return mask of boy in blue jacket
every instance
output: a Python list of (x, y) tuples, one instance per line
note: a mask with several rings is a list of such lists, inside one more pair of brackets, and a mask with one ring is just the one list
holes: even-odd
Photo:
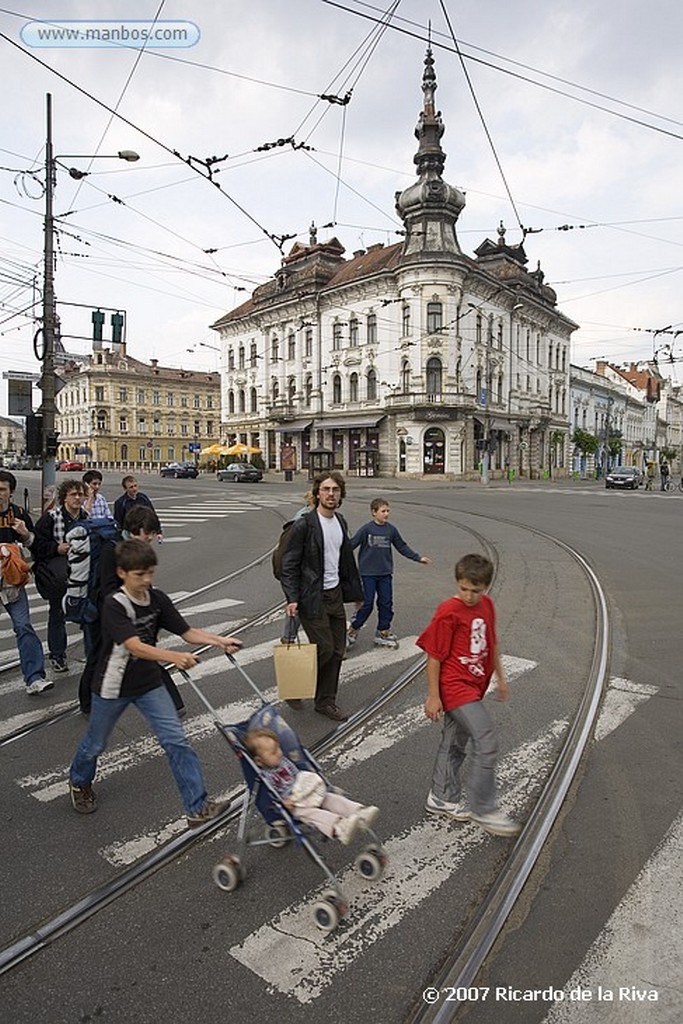
[(347, 636), (347, 645), (353, 645), (356, 641), (358, 632), (371, 614), (376, 598), (378, 613), (378, 622), (374, 640), (376, 645), (396, 647), (399, 640), (390, 628), (393, 617), (393, 558), (392, 545), (402, 555), (421, 564), (431, 564), (431, 559), (416, 552), (404, 541), (396, 527), (389, 523), (390, 505), (386, 499), (374, 498), (370, 506), (372, 519), (358, 530), (351, 540), (352, 548), (360, 548), (358, 559), (365, 599), (363, 606), (353, 615)]

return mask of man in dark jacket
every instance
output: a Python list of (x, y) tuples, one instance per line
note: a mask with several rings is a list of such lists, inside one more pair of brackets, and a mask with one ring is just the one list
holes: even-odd
[(122, 530), (127, 513), (132, 509), (143, 506), (155, 511), (154, 507), (148, 496), (139, 490), (139, 485), (137, 479), (131, 475), (127, 475), (122, 480), (122, 485), (124, 493), (117, 498), (114, 504), (113, 517)]
[(363, 589), (351, 546), (346, 521), (338, 511), (345, 496), (345, 480), (339, 472), (331, 471), (317, 476), (312, 485), (313, 510), (297, 519), (291, 529), (288, 544), (282, 559), (281, 584), (287, 601), (286, 612), (290, 617), (298, 614), (309, 641), (317, 645), (317, 682), (314, 709), (334, 721), (344, 721), (347, 717), (337, 705), (336, 700), (340, 671), (346, 648), (346, 623), (345, 602), (355, 602), (358, 608), (363, 602)]

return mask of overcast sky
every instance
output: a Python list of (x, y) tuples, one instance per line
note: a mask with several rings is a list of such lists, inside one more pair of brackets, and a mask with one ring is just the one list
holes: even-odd
[[(681, 119), (683, 13), (679, 2), (660, 0), (646, 6), (635, 0), (558, 0), (542, 5), (505, 5), (496, 0), (402, 0), (381, 36), (376, 21), (389, 6), (353, 0), (223, 0), (135, 0), (43, 0), (0, 11), (0, 75), (3, 99), (0, 120), (0, 370), (35, 371), (31, 307), (42, 284), (46, 92), (53, 94), (54, 154), (84, 156), (59, 162), (93, 172), (79, 183), (59, 169), (54, 207), (59, 227), (56, 289), (67, 351), (88, 352), (91, 333), (90, 311), (66, 302), (126, 310), (128, 350), (135, 358), (191, 367), (218, 368), (217, 337), (208, 327), (277, 269), (282, 253), (270, 236), (307, 240), (309, 223), (317, 223), (319, 241), (334, 233), (348, 250), (399, 240), (393, 194), (415, 179), (412, 165), (428, 19), (431, 23), (438, 84), (437, 101), (445, 123), (446, 179), (466, 192), (467, 204), (457, 224), (460, 246), (468, 255), (504, 221), (509, 244), (521, 241), (520, 224), (532, 230), (524, 242), (530, 270), (540, 263), (564, 313), (582, 326), (574, 335), (572, 361), (584, 366), (603, 356), (617, 363), (646, 358), (669, 342), (677, 359), (683, 350), (682, 272)], [(200, 36), (193, 47), (157, 49), (28, 46), (27, 22), (90, 19), (93, 14), (134, 31), (133, 18), (194, 23)], [(215, 186), (197, 171), (203, 160), (229, 157), (213, 166)], [(139, 163), (84, 157), (138, 151)], [(320, 94), (342, 97), (352, 90), (348, 105), (319, 100)], [(680, 382), (682, 364), (661, 365)], [(0, 414), (6, 411), (7, 387), (0, 386)], [(458, 57), (444, 9), (463, 57)], [(261, 149), (284, 139), (295, 143)]]

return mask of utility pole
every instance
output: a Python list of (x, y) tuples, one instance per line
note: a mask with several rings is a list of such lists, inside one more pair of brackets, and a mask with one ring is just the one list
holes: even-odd
[(487, 319), (485, 362), (485, 375), (484, 408), (485, 412), (484, 421), (484, 447), (482, 465), (482, 482), (485, 486), (489, 482), (490, 460), (490, 414), (489, 407), (490, 403), (491, 353), (493, 329), (492, 318), (490, 314)]
[(57, 328), (56, 304), (54, 288), (54, 234), (53, 201), (56, 169), (53, 154), (52, 131), (52, 96), (48, 93), (46, 97), (47, 105), (46, 110), (45, 195), (44, 246), (43, 338), (41, 388), (42, 392), (42, 460), (41, 489), (41, 508), (43, 512), (54, 502), (56, 477), (55, 461), (57, 436), (55, 432), (56, 404), (55, 347)]

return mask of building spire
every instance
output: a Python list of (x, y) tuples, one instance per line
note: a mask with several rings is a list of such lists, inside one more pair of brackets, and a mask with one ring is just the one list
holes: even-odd
[(445, 182), (442, 177), (446, 156), (441, 146), (441, 139), (445, 130), (440, 111), (436, 110), (435, 97), (437, 83), (431, 47), (427, 47), (422, 80), (423, 104), (415, 130), (418, 146), (414, 159), (419, 181), (396, 195), (396, 208), (405, 225), (406, 235), (403, 251), (404, 257), (427, 257), (435, 252), (461, 255), (455, 231), (456, 221), (465, 204), (465, 197), (461, 191)]

